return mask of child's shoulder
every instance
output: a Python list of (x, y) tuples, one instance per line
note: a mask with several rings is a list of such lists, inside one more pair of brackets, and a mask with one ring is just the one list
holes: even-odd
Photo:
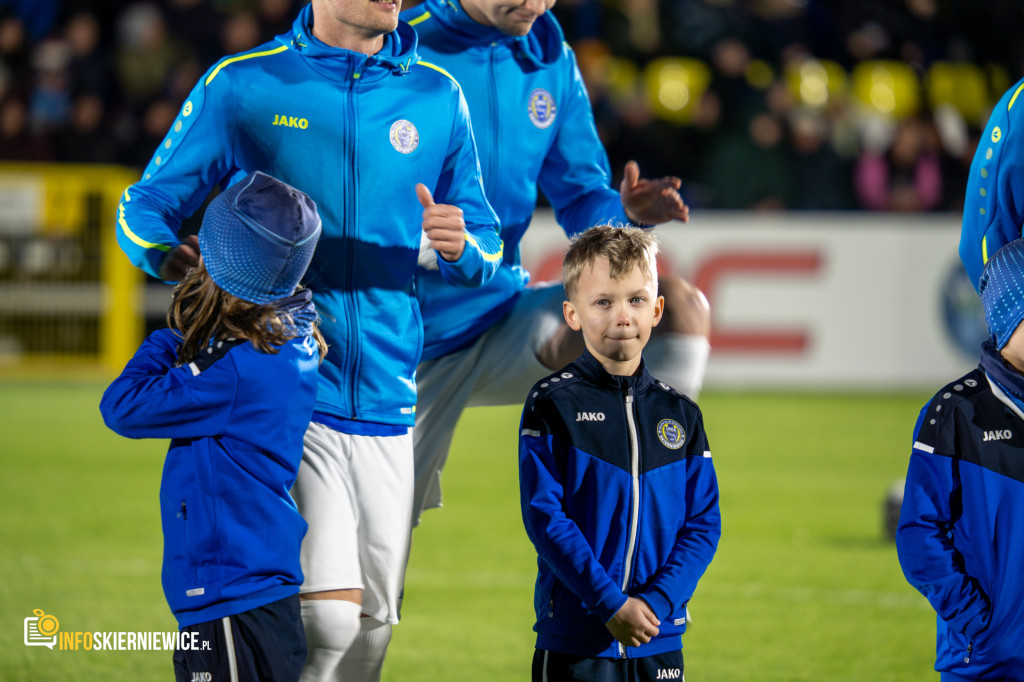
[(999, 401), (991, 391), (989, 382), (983, 370), (979, 367), (948, 383), (936, 392), (920, 412), (918, 427), (918, 438), (938, 442), (943, 431), (947, 431), (947, 425), (957, 423), (953, 416), (962, 412), (968, 412), (968, 421), (974, 421), (974, 415), (978, 413), (986, 413), (994, 408), (1002, 412)]
[(561, 369), (551, 373), (540, 379), (531, 388), (527, 398), (527, 404), (546, 401), (557, 395), (559, 392), (567, 390), (572, 391), (582, 381), (582, 377), (572, 363)]

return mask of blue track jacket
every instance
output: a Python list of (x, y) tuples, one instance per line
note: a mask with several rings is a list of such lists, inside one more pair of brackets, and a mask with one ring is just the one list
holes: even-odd
[(985, 262), (1002, 246), (1021, 237), (1024, 223), (1024, 95), (1024, 78), (1005, 93), (995, 107), (980, 140), (971, 166), (964, 206), (959, 254), (972, 282), (977, 290)]
[(179, 337), (165, 328), (148, 336), (124, 370), (105, 392), (99, 408), (108, 427), (124, 436), (134, 438), (172, 438), (161, 478), (160, 503), (164, 538), (163, 585), (166, 598), (181, 627), (209, 621), (251, 610), (297, 593), (303, 581), (298, 552), (307, 527), (290, 495), (303, 452), (303, 437), (314, 409), (319, 353), (311, 337), (291, 339), (275, 354), (260, 353), (250, 342), (228, 342), (212, 347), (188, 366), (176, 367)]
[[(686, 606), (714, 554), (721, 533), (717, 482), (699, 409), (691, 400), (650, 376), (645, 368), (635, 377), (610, 376), (588, 351), (573, 363), (534, 385), (522, 416), (519, 452), (522, 513), (527, 533), (539, 553), (535, 596), (537, 648), (590, 657), (636, 658), (680, 649), (686, 622)], [(628, 595), (644, 599), (661, 622), (659, 635), (641, 647), (622, 647), (604, 626), (626, 601)]]
[(519, 243), (536, 209), (538, 184), (554, 208), (557, 220), (569, 236), (601, 223), (629, 224), (618, 193), (610, 188), (611, 177), (607, 156), (596, 131), (590, 102), (572, 50), (565, 44), (562, 31), (550, 11), (537, 20), (527, 37), (512, 37), (470, 19), (456, 0), (428, 0), (402, 15), (419, 33), (419, 53), (451, 73), (462, 87), (472, 114), (487, 197), (500, 219), (505, 254), (499, 271), (489, 283), (471, 292), (460, 291), (446, 283), (437, 271), (419, 270), (419, 294), (424, 317), (425, 338), (424, 359), (429, 360), (468, 346), (511, 309), (516, 297), (529, 280), (529, 273), (521, 267)]
[(1024, 379), (998, 361), (991, 363), (992, 373), (981, 366), (940, 390), (922, 411), (916, 426), (896, 540), (900, 563), (909, 582), (925, 595), (937, 614), (937, 648), (936, 669), (973, 680), (1024, 680), (1024, 594), (1024, 544), (1019, 527), (1024, 514), (1024, 404), (1009, 395), (1024, 390)]
[(491, 278), (502, 259), (496, 216), (485, 199), (467, 106), (458, 86), (441, 70), (418, 61), (415, 33), (404, 23), (385, 37), (383, 50), (372, 56), (327, 46), (311, 35), (312, 5), (304, 7), (291, 32), (250, 51), (222, 59), (207, 72), (191, 92), (178, 117), (139, 181), (127, 189), (118, 208), (118, 241), (133, 263), (155, 276), (167, 251), (179, 242), (177, 229), (216, 185), (227, 185), (258, 169), (307, 192), (317, 204), (324, 229), (304, 283), (312, 290), (330, 352), (322, 367), (316, 411), (334, 418), (408, 426), (414, 422), (415, 373), (422, 347), (422, 321), (414, 289), (423, 211), (414, 189), (420, 181), (432, 190), (435, 201), (462, 208), (467, 229), (465, 252), (451, 264), (438, 257), (441, 278), (454, 288), (479, 286)]

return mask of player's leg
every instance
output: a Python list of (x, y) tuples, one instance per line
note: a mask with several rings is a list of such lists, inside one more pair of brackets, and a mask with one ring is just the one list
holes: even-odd
[(444, 467), (457, 423), (468, 401), (481, 366), (476, 344), (468, 348), (439, 358), (421, 363), (417, 369), (417, 390), (416, 423), (413, 433), (415, 462), (415, 484), (412, 509), (414, 525), (418, 525), (424, 510), (442, 507), (441, 474)]
[(643, 353), (650, 374), (694, 400), (698, 398), (706, 370), (710, 349), (709, 339), (711, 328), (710, 308), (706, 296), (696, 287), (678, 276), (659, 276), (659, 294), (665, 297), (664, 313), (660, 323), (653, 331), (651, 338)]
[(301, 680), (305, 682), (335, 680), (344, 654), (351, 647), (359, 632), (363, 584), (359, 559), (358, 520), (354, 486), (351, 476), (352, 436), (340, 433), (320, 424), (311, 423), (305, 435), (303, 459), (291, 492), (300, 512), (309, 526), (301, 547), (301, 563), (304, 575), (300, 607), (307, 640), (307, 657)]
[(380, 678), (393, 624), (399, 623), (401, 602), (411, 536), (413, 481), (412, 435), (407, 433), (399, 436), (352, 436), (355, 442), (351, 462), (352, 483), (357, 491), (359, 555), (363, 581), (362, 612), (359, 630), (352, 644), (343, 656), (339, 667), (340, 679), (345, 680), (377, 682)]

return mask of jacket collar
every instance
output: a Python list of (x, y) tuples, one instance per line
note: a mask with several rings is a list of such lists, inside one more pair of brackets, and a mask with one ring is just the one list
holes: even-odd
[(426, 6), (431, 15), (440, 25), (446, 37), (457, 42), (466, 47), (487, 45), (493, 43), (503, 43), (509, 45), (518, 60), (532, 70), (549, 67), (561, 58), (564, 36), (561, 28), (550, 11), (541, 16), (535, 23), (529, 34), (523, 37), (508, 36), (495, 28), (476, 23), (462, 8), (460, 0), (426, 0)]
[(625, 393), (628, 389), (632, 388), (636, 394), (646, 391), (652, 383), (652, 379), (646, 367), (646, 362), (642, 358), (637, 374), (630, 376), (610, 375), (592, 354), (586, 348), (579, 357), (573, 362), (582, 377), (602, 387)]
[(405, 21), (400, 21), (395, 31), (384, 35), (383, 46), (374, 56), (328, 45), (314, 36), (312, 31), (313, 19), (312, 2), (303, 8), (293, 23), (292, 34), (280, 36), (278, 40), (286, 43), (306, 58), (314, 69), (333, 80), (346, 80), (357, 78), (372, 80), (389, 74), (404, 75), (419, 59), (417, 52), (418, 40), (415, 32)]
[[(1016, 408), (1016, 412), (1024, 418), (1024, 377), (1016, 370), (1005, 362), (991, 338), (982, 343), (981, 366), (991, 382), (996, 384), (993, 391), (997, 397), (1005, 403), (1008, 399)], [(1001, 389), (996, 392), (995, 388)]]

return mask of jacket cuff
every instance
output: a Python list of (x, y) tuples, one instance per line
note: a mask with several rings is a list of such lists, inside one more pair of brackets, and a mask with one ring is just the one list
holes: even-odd
[(654, 613), (660, 622), (671, 616), (672, 610), (672, 604), (663, 594), (657, 591), (649, 591), (636, 596), (645, 601)]
[(602, 623), (607, 623), (622, 607), (626, 603), (627, 599), (626, 595), (616, 590), (610, 590), (593, 608), (594, 613), (599, 617)]

